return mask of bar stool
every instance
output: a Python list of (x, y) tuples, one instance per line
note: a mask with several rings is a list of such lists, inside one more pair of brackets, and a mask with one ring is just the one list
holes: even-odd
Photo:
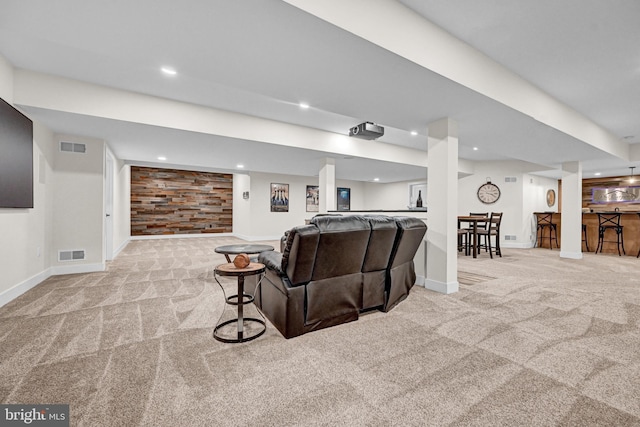
[[(637, 255), (637, 258), (640, 257), (640, 248)], [(637, 213), (640, 218), (640, 212)]]
[[(487, 228), (487, 221), (479, 221), (476, 223), (477, 229), (476, 227), (477, 231), (486, 230)], [(470, 211), (469, 216), (489, 217), (489, 212), (471, 212)], [(471, 244), (471, 237), (473, 234), (473, 227), (468, 227), (464, 229), (467, 230), (468, 236), (467, 235), (467, 240), (469, 247)], [(479, 245), (479, 237), (478, 240), (477, 244)], [(469, 253), (466, 254), (469, 255)]]
[(585, 244), (587, 253), (588, 252), (590, 252), (589, 246), (588, 245), (587, 232), (587, 228), (586, 224), (582, 224), (583, 240), (582, 240)]
[[(623, 253), (627, 254), (624, 249), (623, 232), (623, 227), (620, 223), (622, 214), (619, 212), (604, 212), (602, 213), (598, 213), (599, 227), (598, 236), (598, 246), (595, 253), (598, 253), (598, 249), (602, 254), (603, 243), (608, 242), (612, 243), (615, 241), (608, 241), (604, 240), (606, 231), (609, 230), (615, 230), (617, 238), (615, 242), (617, 245), (618, 252), (620, 257)], [(622, 253), (621, 253), (620, 249), (622, 246)]]
[(552, 241), (555, 240), (556, 242), (556, 247), (559, 247), (557, 236), (557, 224), (553, 223), (553, 212), (545, 212), (543, 213), (536, 213), (537, 222), (536, 243), (536, 247), (540, 247), (543, 239), (544, 231), (547, 227), (549, 230), (549, 248), (552, 249)]
[(458, 228), (457, 232), (458, 236), (458, 250), (459, 252), (463, 250), (464, 248), (465, 255), (468, 256), (469, 254), (470, 246), (469, 235), (469, 231), (466, 229), (462, 229)]

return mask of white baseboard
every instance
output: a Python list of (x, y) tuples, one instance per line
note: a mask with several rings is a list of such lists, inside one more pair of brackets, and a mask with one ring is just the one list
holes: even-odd
[(232, 237), (235, 235), (232, 233), (199, 233), (197, 234), (183, 234), (161, 235), (153, 235), (135, 236), (131, 236), (129, 240), (144, 240), (165, 239), (188, 238), (199, 238), (222, 237)]
[(577, 259), (583, 259), (583, 253), (581, 252), (575, 252), (561, 251), (560, 254), (560, 258)]
[(425, 286), (425, 277), (420, 275), (417, 275), (415, 285), (423, 287)]
[(250, 236), (238, 234), (234, 233), (233, 236), (247, 241), (268, 241), (277, 240), (279, 241), (282, 237), (282, 235), (278, 236)]
[(123, 249), (127, 246), (131, 239), (132, 238), (128, 238), (115, 250), (113, 254), (113, 258), (116, 258)]
[(501, 242), (500, 244), (501, 248), (507, 248), (526, 249), (533, 248), (534, 244), (530, 242), (519, 242), (521, 243), (513, 242), (514, 243), (509, 242), (509, 243), (505, 242)]
[(446, 283), (430, 279), (426, 279), (424, 285), (425, 288), (437, 292), (445, 294), (449, 294), (453, 293), (458, 292), (459, 288), (459, 283), (457, 281)]
[(183, 234), (165, 235), (131, 236), (129, 240), (125, 242), (121, 248), (119, 248), (118, 252), (122, 250), (130, 240), (143, 240), (164, 239), (187, 238), (199, 238), (222, 237), (236, 237), (248, 241), (261, 241), (280, 240), (283, 235), (275, 236), (251, 236), (234, 233), (202, 233), (198, 234)]
[(6, 304), (34, 287), (51, 276), (52, 274), (51, 269), (47, 269), (42, 272), (24, 281), (1, 293), (0, 294), (0, 308)]
[(95, 263), (93, 264), (67, 265), (61, 265), (50, 267), (51, 275), (57, 275), (72, 274), (85, 273), (105, 271), (106, 267), (105, 263)]

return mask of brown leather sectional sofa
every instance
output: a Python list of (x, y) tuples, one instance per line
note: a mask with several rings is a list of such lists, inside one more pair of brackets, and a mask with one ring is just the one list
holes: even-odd
[(309, 225), (296, 227), (289, 231), (283, 252), (262, 252), (257, 260), (267, 266), (266, 274), (255, 296), (255, 303), (275, 327), (287, 338), (358, 319), (360, 312), (372, 309), (387, 311), (406, 298), (416, 278), (413, 260), (426, 232), (426, 226), (422, 220), (410, 217), (364, 216), (320, 216), (314, 218)]

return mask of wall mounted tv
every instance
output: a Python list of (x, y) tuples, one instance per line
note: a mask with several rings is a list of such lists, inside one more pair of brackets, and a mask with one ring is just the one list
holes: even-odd
[(0, 208), (33, 208), (33, 125), (32, 121), (0, 97)]

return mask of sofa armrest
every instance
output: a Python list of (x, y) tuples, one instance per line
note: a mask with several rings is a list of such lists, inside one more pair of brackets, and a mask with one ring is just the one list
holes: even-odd
[(285, 276), (285, 273), (282, 269), (282, 253), (274, 251), (267, 251), (259, 253), (258, 262), (262, 263), (269, 269), (274, 271), (280, 276)]

